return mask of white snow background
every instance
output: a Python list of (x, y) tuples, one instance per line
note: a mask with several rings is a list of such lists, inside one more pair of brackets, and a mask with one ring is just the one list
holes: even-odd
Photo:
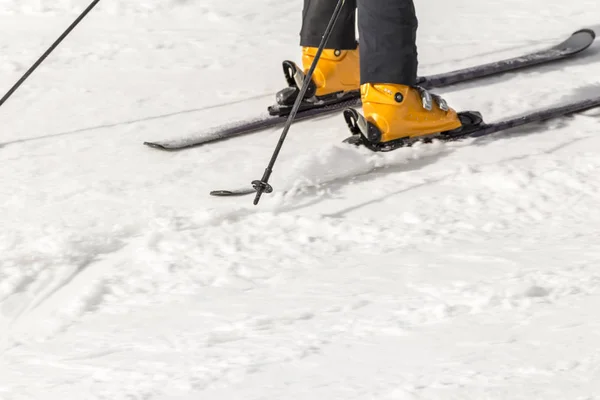
[[(349, 134), (341, 115), (293, 125), (271, 181), (276, 191), (254, 207), (251, 198), (210, 198), (209, 190), (235, 188), (261, 177), (281, 132), (280, 128), (172, 154), (143, 147), (144, 140), (176, 138), (264, 112), (284, 83), (281, 60), (299, 60), (300, 0), (185, 0), (162, 1), (104, 0), (0, 110), (0, 400), (111, 399), (364, 400), (421, 399), (600, 399), (600, 110), (479, 140), (448, 144), (425, 145), (378, 155), (339, 144)], [(553, 45), (581, 27), (600, 27), (597, 1), (518, 0), (418, 0), (420, 74), (431, 74), (505, 58)], [(490, 121), (548, 105), (600, 95), (600, 44), (573, 60), (438, 90), (456, 109), (477, 109)], [(87, 0), (0, 0), (0, 91), (3, 95), (88, 4)]]

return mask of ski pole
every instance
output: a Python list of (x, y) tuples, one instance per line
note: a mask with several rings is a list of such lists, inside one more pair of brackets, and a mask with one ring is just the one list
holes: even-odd
[(71, 32), (85, 17), (99, 2), (101, 0), (94, 0), (79, 16), (48, 49), (17, 82), (0, 100), (0, 108), (14, 93), (43, 62), (58, 46)]
[(263, 193), (270, 193), (274, 190), (268, 182), (273, 168), (293, 121), (294, 120), (311, 81), (315, 69), (340, 13), (345, 0), (338, 0), (336, 7), (325, 31), (311, 66), (304, 79), (302, 85), (299, 95), (296, 99), (274, 152), (261, 180), (256, 180), (252, 182), (252, 186), (257, 192), (254, 201), (254, 205), (258, 204)]

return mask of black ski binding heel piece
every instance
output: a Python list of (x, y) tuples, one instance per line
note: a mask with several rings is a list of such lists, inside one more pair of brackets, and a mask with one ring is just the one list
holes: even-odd
[[(281, 90), (276, 94), (276, 104), (268, 107), (268, 111), (271, 116), (284, 116), (289, 115), (298, 96), (301, 88), (306, 78), (305, 74), (299, 66), (291, 61), (287, 60), (283, 62), (283, 68), (284, 74), (288, 87)], [(344, 92), (337, 92), (322, 96), (316, 96), (317, 87), (312, 78), (308, 85), (307, 91), (301, 102), (299, 110), (301, 112), (312, 109), (323, 108), (329, 105), (339, 104), (341, 102), (349, 100), (355, 100), (359, 98), (360, 94), (359, 90), (355, 90)]]

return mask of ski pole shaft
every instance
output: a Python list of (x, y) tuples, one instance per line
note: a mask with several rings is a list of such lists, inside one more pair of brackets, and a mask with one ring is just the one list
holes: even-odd
[(2, 106), (14, 93), (44, 61), (58, 46), (100, 1), (101, 0), (94, 0), (79, 16), (47, 50), (16, 83), (0, 100), (0, 106)]
[(299, 94), (296, 99), (293, 106), (274, 152), (261, 180), (252, 182), (254, 187), (257, 192), (254, 201), (254, 205), (258, 204), (263, 193), (268, 193), (272, 192), (272, 188), (268, 183), (270, 177), (274, 166), (290, 128), (295, 118), (311, 81), (318, 62), (343, 7), (345, 0), (338, 0), (336, 7), (324, 33), (310, 68), (305, 77)]

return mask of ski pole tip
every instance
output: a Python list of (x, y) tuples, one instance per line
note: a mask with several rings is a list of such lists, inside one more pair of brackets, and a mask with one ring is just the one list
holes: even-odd
[(257, 193), (255, 198), (254, 201), (254, 205), (258, 205), (258, 204), (263, 193), (272, 193), (273, 189), (271, 185), (265, 181), (261, 180), (256, 180), (252, 182), (253, 189), (254, 188), (255, 189)]

